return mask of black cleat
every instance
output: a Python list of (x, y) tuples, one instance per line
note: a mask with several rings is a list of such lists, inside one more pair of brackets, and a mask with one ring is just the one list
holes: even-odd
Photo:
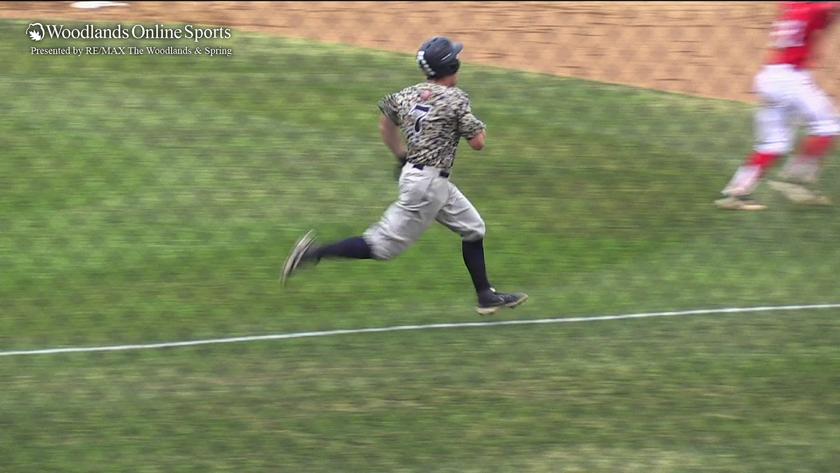
[(307, 258), (307, 254), (314, 242), (314, 232), (311, 230), (302, 237), (297, 242), (284, 264), (280, 279), (283, 285), (285, 286), (288, 280), (296, 270), (297, 270), (306, 262), (311, 258)]
[(483, 292), (478, 296), (478, 306), (475, 308), (479, 315), (490, 315), (503, 308), (514, 308), (522, 304), (528, 299), (528, 295), (524, 293), (515, 293), (509, 294), (496, 292), (492, 287), (491, 289)]

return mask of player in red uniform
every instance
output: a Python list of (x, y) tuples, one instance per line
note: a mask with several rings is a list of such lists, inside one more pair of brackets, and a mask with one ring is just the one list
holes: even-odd
[(827, 197), (808, 187), (817, 182), (823, 159), (829, 152), (836, 137), (840, 132), (840, 117), (828, 97), (814, 82), (809, 69), (819, 36), (840, 13), (838, 2), (790, 2), (782, 4), (782, 14), (773, 26), (773, 47), (770, 58), (755, 78), (754, 89), (761, 99), (761, 105), (755, 116), (755, 130), (756, 138), (754, 150), (745, 163), (739, 167), (721, 194), (725, 196), (715, 202), (719, 208), (741, 210), (761, 210), (766, 207), (750, 198), (768, 170), (781, 157), (791, 152), (794, 144), (797, 118), (801, 119), (808, 125), (808, 135), (802, 144), (798, 155), (790, 159), (780, 174), (782, 181), (771, 181), (770, 185), (790, 199), (799, 203), (825, 205), (830, 203)]

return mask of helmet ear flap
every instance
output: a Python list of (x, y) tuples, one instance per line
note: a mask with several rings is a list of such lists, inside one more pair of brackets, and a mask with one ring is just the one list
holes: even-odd
[(458, 72), (460, 65), (460, 61), (456, 60), (452, 62), (445, 65), (440, 68), (438, 76), (445, 76), (452, 75)]

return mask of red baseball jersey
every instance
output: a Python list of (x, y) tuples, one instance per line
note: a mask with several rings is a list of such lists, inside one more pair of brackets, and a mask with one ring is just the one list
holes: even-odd
[(775, 64), (791, 64), (798, 68), (807, 68), (815, 47), (817, 33), (829, 26), (838, 9), (838, 5), (834, 2), (787, 2), (782, 5), (782, 12), (780, 18), (773, 24), (772, 39), (772, 45), (774, 49), (770, 63)]

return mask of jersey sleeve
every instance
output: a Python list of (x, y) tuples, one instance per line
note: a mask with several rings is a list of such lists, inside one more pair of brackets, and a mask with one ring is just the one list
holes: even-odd
[(486, 129), (486, 125), (472, 113), (471, 106), (469, 98), (465, 96), (460, 109), (460, 114), (458, 122), (459, 135), (469, 140), (477, 135), (482, 131)]
[(832, 2), (824, 4), (825, 14), (824, 12), (825, 19), (825, 23), (826, 27), (830, 26), (837, 18), (840, 14), (840, 3), (836, 2)]
[(811, 13), (813, 16), (814, 25), (816, 29), (824, 29), (829, 27), (838, 13), (837, 4), (832, 2), (813, 4), (811, 7)]
[(400, 126), (402, 122), (399, 111), (399, 101), (398, 94), (391, 94), (386, 96), (378, 102), (378, 106), (382, 113), (390, 119), (395, 125)]

